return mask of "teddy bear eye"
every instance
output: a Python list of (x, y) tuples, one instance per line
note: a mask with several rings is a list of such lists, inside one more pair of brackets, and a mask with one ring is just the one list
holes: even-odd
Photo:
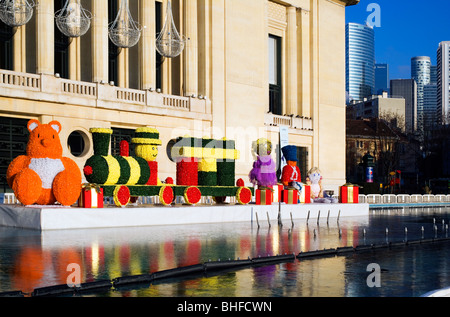
[(38, 134), (38, 138), (40, 138), (40, 134)]

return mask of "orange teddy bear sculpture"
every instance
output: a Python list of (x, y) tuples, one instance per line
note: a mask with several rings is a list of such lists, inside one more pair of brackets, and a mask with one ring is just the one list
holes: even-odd
[(37, 120), (30, 120), (27, 125), (30, 134), (26, 151), (27, 155), (23, 155), (14, 159), (9, 166), (7, 172), (7, 180), (8, 184), (13, 190), (18, 200), (25, 205), (51, 205), (57, 202), (64, 206), (69, 206), (75, 203), (78, 199), (80, 195), (82, 178), (80, 169), (74, 161), (68, 158), (61, 156), (63, 152), (59, 136), (61, 129), (61, 124), (57, 121), (52, 121), (48, 124), (42, 124)]

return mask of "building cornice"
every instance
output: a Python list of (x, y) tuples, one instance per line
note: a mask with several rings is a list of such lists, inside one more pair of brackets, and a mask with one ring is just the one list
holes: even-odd
[(359, 4), (360, 0), (330, 0), (330, 1), (343, 4), (343, 5), (347, 6), (351, 6)]

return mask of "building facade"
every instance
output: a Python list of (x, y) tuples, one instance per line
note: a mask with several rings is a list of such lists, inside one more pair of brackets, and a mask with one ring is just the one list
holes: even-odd
[[(60, 35), (55, 25), (54, 14), (64, 1), (40, 0), (31, 21), (13, 31), (3, 24), (0, 28), (11, 35), (7, 43), (2, 43), (0, 54), (0, 128), (3, 135), (1, 157), (1, 175), (5, 174), (7, 166), (13, 157), (24, 153), (26, 143), (26, 121), (37, 118), (44, 124), (56, 119), (62, 123), (61, 139), (65, 156), (72, 158), (82, 168), (87, 158), (93, 154), (92, 138), (88, 130), (93, 127), (110, 128), (114, 130), (111, 152), (115, 152), (121, 139), (130, 139), (137, 127), (147, 126), (158, 128), (163, 145), (158, 154), (159, 178), (175, 177), (176, 166), (166, 153), (166, 147), (174, 138), (185, 135), (234, 139), (241, 154), (236, 166), (236, 175), (247, 181), (254, 157), (251, 151), (252, 142), (262, 137), (270, 139), (275, 145), (279, 144), (280, 128), (287, 132), (290, 144), (297, 146), (303, 174), (312, 166), (320, 167), (326, 179), (327, 189), (336, 190), (345, 180), (345, 7), (357, 4), (360, 0), (294, 0), (281, 2), (254, 0), (171, 0), (174, 20), (178, 29), (188, 40), (182, 54), (175, 58), (161, 58), (155, 50), (155, 39), (163, 24), (168, 0), (142, 0), (129, 2), (131, 15), (144, 27), (137, 46), (117, 49), (108, 39), (108, 24), (115, 18), (118, 8), (117, 2), (110, 0), (81, 1), (81, 5), (92, 13), (91, 27), (84, 36), (70, 39)], [(275, 152), (273, 158), (280, 162)]]
[(374, 93), (378, 95), (382, 94), (384, 92), (388, 92), (388, 94), (390, 93), (389, 72), (389, 65), (387, 64), (376, 64), (375, 67), (375, 86)]
[(361, 101), (365, 98), (369, 97), (374, 94), (375, 84), (375, 46), (374, 31), (372, 27), (355, 23), (348, 23), (345, 30), (346, 40), (346, 90), (348, 93), (350, 100)]
[(436, 125), (438, 121), (437, 116), (437, 86), (435, 82), (434, 84), (424, 85), (424, 93), (423, 116), (423, 122), (424, 130), (426, 131)]
[(424, 103), (424, 86), (429, 85), (431, 81), (431, 61), (430, 57), (426, 56), (418, 56), (411, 59), (411, 78), (415, 80), (417, 84), (417, 128), (419, 131), (423, 131), (423, 117), (424, 109), (423, 111)]
[(408, 133), (413, 133), (417, 128), (417, 85), (414, 79), (396, 79), (390, 81), (391, 97), (396, 98), (400, 97), (405, 99), (405, 131)]
[(449, 124), (450, 100), (450, 93), (449, 89), (450, 85), (450, 41), (445, 41), (440, 43), (437, 52), (437, 116), (438, 121), (443, 124)]
[(346, 117), (353, 119), (381, 119), (386, 121), (397, 127), (404, 132), (405, 130), (405, 99), (402, 97), (389, 98), (387, 92), (385, 92), (381, 95), (375, 95), (363, 101), (348, 106), (349, 110), (353, 115)]

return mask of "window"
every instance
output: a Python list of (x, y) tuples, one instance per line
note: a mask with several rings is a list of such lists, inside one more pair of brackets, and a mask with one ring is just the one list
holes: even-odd
[(25, 155), (29, 134), (27, 127), (28, 119), (20, 119), (5, 117), (0, 117), (0, 191), (6, 192), (9, 188), (6, 181), (6, 172), (12, 160), (21, 155)]
[[(159, 54), (157, 50), (156, 52), (156, 88), (162, 89), (162, 66), (164, 59), (164, 57)], [(155, 20), (156, 33), (155, 38), (157, 38), (159, 32), (161, 31), (162, 27), (162, 3), (157, 1), (155, 3), (155, 10), (156, 22)]]
[(131, 156), (135, 156), (135, 152), (134, 151), (135, 146), (131, 141), (135, 136), (135, 130), (129, 129), (116, 128), (112, 128), (113, 132), (111, 138), (111, 155), (115, 156), (119, 156), (120, 154), (120, 145), (121, 141), (126, 140), (129, 144), (129, 155)]
[(274, 114), (278, 115), (282, 115), (282, 88), (281, 71), (282, 67), (281, 62), (281, 38), (273, 35), (269, 35), (269, 41), (268, 45), (269, 49), (269, 111)]
[(13, 35), (13, 28), (7, 25), (0, 21), (0, 69), (13, 70), (13, 39), (12, 41)]
[[(120, 52), (119, 48), (113, 44), (109, 38), (108, 52), (109, 50), (108, 71), (109, 76), (108, 78), (109, 82), (113, 82), (116, 86), (118, 83), (118, 56)], [(108, 0), (108, 19), (109, 19), (108, 23), (111, 24), (115, 19), (118, 13), (118, 5), (117, 1), (113, 0)]]
[(81, 131), (73, 131), (69, 136), (67, 141), (67, 145), (70, 152), (73, 156), (77, 157), (81, 157), (85, 155), (87, 151), (87, 149), (85, 139), (87, 139), (87, 136)]
[(307, 167), (308, 153), (308, 149), (305, 147), (297, 147), (297, 154), (298, 162), (298, 166), (300, 170), (301, 176), (301, 181), (304, 183), (306, 183), (306, 179), (308, 170)]
[[(61, 33), (57, 26), (55, 20), (54, 26), (55, 54), (54, 58), (55, 68), (55, 73), (59, 73), (61, 78), (69, 78), (69, 46), (70, 42), (68, 37)], [(54, 13), (63, 8), (65, 0), (56, 0), (54, 3)]]

